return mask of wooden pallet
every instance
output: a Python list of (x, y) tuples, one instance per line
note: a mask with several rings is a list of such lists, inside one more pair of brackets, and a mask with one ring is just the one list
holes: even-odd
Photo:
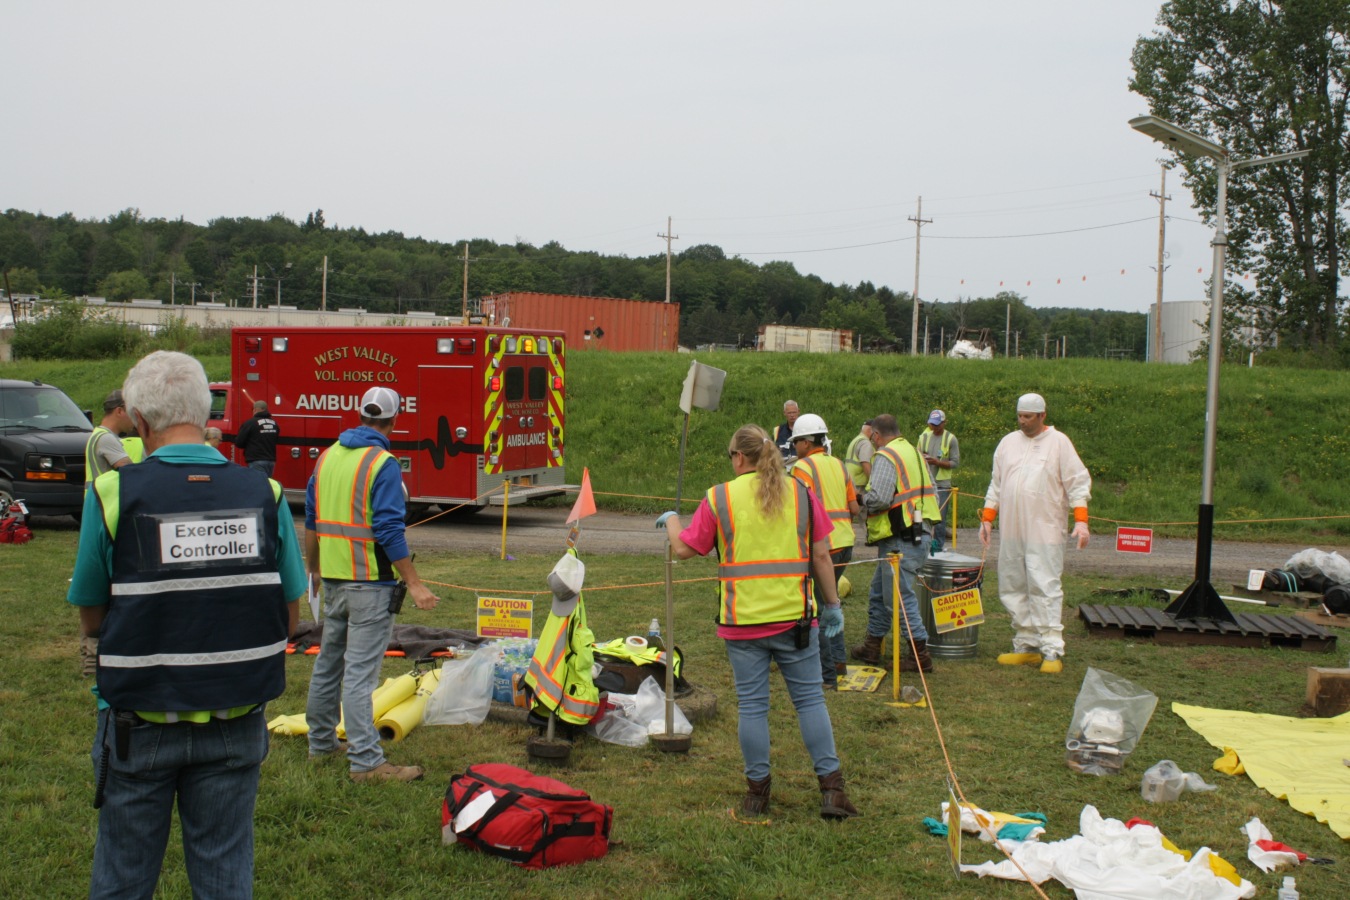
[(1312, 652), (1328, 652), (1336, 647), (1337, 637), (1330, 632), (1304, 618), (1282, 615), (1235, 613), (1237, 624), (1207, 620), (1177, 620), (1159, 609), (1153, 608), (1084, 604), (1079, 607), (1079, 615), (1084, 621), (1092, 638), (1147, 640), (1166, 645), (1216, 645), (1253, 648), (1284, 647)]

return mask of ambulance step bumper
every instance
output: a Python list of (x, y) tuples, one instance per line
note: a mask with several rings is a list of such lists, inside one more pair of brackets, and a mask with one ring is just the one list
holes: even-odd
[(544, 485), (542, 486), (512, 486), (509, 494), (509, 498), (504, 496), (504, 491), (500, 489), (486, 496), (487, 503), (492, 506), (500, 507), (504, 505), (514, 506), (531, 501), (559, 495), (570, 492), (574, 493), (579, 490), (579, 485)]

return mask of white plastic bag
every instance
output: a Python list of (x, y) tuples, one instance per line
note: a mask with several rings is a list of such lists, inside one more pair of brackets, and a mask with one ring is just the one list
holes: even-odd
[(1327, 552), (1313, 548), (1309, 548), (1295, 554), (1287, 560), (1283, 567), (1301, 577), (1322, 574), (1338, 585), (1350, 583), (1350, 561), (1335, 551)]
[(469, 657), (448, 659), (442, 666), (439, 684), (425, 704), (422, 725), (436, 725), (481, 724), (486, 718), (492, 703), (494, 669), (502, 654), (498, 646), (490, 643), (481, 646)]
[(1184, 773), (1172, 760), (1163, 760), (1146, 770), (1141, 780), (1141, 795), (1144, 800), (1155, 803), (1176, 801), (1184, 791), (1204, 792), (1217, 790), (1217, 786), (1208, 784), (1196, 773)]
[(648, 743), (649, 737), (646, 729), (628, 717), (627, 712), (620, 707), (608, 711), (599, 721), (593, 721), (586, 726), (585, 730), (600, 741), (631, 747), (641, 747)]
[[(665, 716), (666, 698), (665, 693), (653, 676), (648, 676), (641, 684), (636, 695), (636, 705), (631, 719), (646, 728), (648, 734), (662, 734), (666, 732)], [(692, 725), (676, 703), (674, 709), (674, 731), (678, 734), (692, 734)]]
[(1112, 673), (1089, 667), (1079, 692), (1066, 738), (1066, 765), (1075, 771), (1102, 776), (1118, 774), (1140, 739), (1157, 704), (1157, 697), (1150, 692)]

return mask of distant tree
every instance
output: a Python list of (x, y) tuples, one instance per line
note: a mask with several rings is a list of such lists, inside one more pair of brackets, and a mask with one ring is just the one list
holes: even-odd
[[(1147, 99), (1151, 113), (1211, 138), (1242, 159), (1310, 148), (1310, 158), (1238, 171), (1229, 180), (1229, 270), (1257, 272), (1257, 287), (1244, 301), (1250, 315), (1313, 346), (1335, 346), (1341, 326), (1338, 280), (1348, 258), (1346, 224), (1341, 210), (1350, 187), (1350, 125), (1347, 121), (1347, 99), (1350, 94), (1350, 12), (1344, 0), (1171, 0), (1162, 6), (1153, 35), (1138, 39), (1131, 56), (1135, 74), (1129, 87)], [(1209, 220), (1216, 209), (1217, 171), (1210, 160), (1178, 155), (1184, 179)]]
[[(15, 294), (35, 294), (40, 292), (41, 287), (38, 273), (32, 269), (23, 267), (8, 270), (7, 275), (10, 288)], [(3, 287), (3, 282), (0, 282), (0, 287)]]
[(97, 292), (112, 302), (126, 302), (136, 298), (145, 298), (150, 294), (151, 286), (147, 278), (136, 269), (111, 273), (98, 283)]
[(312, 232), (324, 230), (325, 222), (322, 208), (314, 212), (307, 215), (305, 223), (300, 226), (302, 232), (307, 234)]

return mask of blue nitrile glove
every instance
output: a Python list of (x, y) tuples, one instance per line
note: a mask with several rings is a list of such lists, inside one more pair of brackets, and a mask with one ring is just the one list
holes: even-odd
[(841, 634), (844, 627), (844, 617), (841, 607), (834, 607), (822, 606), (819, 615), (819, 621), (824, 637), (832, 638)]
[(669, 518), (677, 515), (676, 511), (671, 510), (661, 514), (656, 520), (655, 526), (656, 530), (662, 530), (666, 527), (666, 523)]

